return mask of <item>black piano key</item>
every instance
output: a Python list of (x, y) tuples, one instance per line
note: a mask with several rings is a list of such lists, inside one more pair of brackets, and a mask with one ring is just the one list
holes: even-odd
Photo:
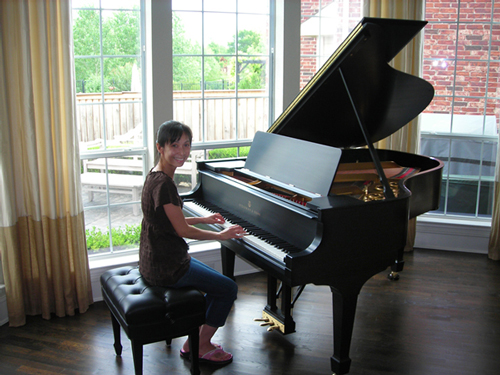
[(225, 219), (227, 221), (233, 224), (239, 225), (245, 229), (248, 233), (254, 236), (259, 238), (264, 241), (288, 253), (292, 253), (300, 250), (288, 243), (284, 240), (250, 223), (227, 211), (226, 211), (215, 205), (205, 201), (196, 201), (197, 204), (210, 211), (214, 213), (220, 213)]

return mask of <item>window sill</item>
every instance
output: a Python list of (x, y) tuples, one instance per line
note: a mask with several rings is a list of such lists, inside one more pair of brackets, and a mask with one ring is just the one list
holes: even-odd
[(427, 215), (423, 215), (417, 219), (417, 231), (414, 248), (421, 248), (484, 254), (488, 254), (488, 246), (491, 229), (491, 220), (485, 219), (477, 219), (473, 220), (459, 217), (442, 217)]
[(491, 228), (491, 219), (484, 218), (474, 219), (470, 219), (465, 217), (453, 216), (450, 215), (446, 216), (428, 214), (424, 214), (426, 215), (419, 216), (417, 220), (422, 223), (433, 223), (447, 225), (467, 226), (476, 227), (484, 227)]
[[(89, 266), (90, 270), (114, 267), (136, 263), (139, 261), (139, 252), (137, 248), (126, 252), (121, 252), (117, 254), (99, 255), (89, 257)], [(207, 241), (194, 244), (190, 242), (190, 248), (189, 252), (191, 255), (200, 254), (211, 251), (220, 250), (220, 243), (213, 241)]]

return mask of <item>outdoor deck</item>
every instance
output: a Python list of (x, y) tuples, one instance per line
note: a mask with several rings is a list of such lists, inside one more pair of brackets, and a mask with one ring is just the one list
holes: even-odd
[[(110, 195), (110, 202), (113, 204), (119, 204), (121, 205), (111, 207), (111, 218), (113, 227), (124, 227), (127, 225), (136, 225), (141, 223), (142, 217), (142, 213), (140, 209), (140, 203), (134, 204), (128, 204), (131, 200), (131, 195), (112, 193)], [(104, 191), (100, 192), (93, 191), (92, 200), (90, 200), (90, 196), (84, 188), (83, 191), (83, 199), (85, 210), (85, 223), (86, 229), (91, 229), (95, 227), (104, 231), (109, 227), (107, 212), (107, 207), (92, 209), (92, 207), (102, 206), (106, 206), (106, 195)], [(184, 193), (191, 190), (191, 185), (187, 182), (178, 187), (180, 193)], [(134, 205), (136, 208), (134, 211)]]

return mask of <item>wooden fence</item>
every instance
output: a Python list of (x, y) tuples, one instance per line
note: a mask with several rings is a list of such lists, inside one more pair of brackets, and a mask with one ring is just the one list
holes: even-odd
[(76, 99), (76, 104), (77, 126), (80, 142), (90, 142), (103, 138), (103, 123), (105, 118), (107, 139), (111, 140), (130, 131), (140, 124), (142, 124), (142, 102), (137, 102), (142, 100), (140, 92), (124, 92), (122, 93), (105, 93), (104, 98), (105, 106), (102, 105), (103, 99), (100, 94), (77, 94)]
[[(205, 128), (207, 141), (236, 139), (236, 133), (239, 139), (252, 138), (257, 130), (265, 131), (268, 126), (268, 108), (269, 102), (263, 90), (250, 90), (240, 91), (237, 100), (233, 90), (204, 91), (205, 101), (201, 101), (201, 91), (180, 91), (174, 92), (174, 118), (179, 121), (184, 122), (192, 128), (195, 142), (203, 139), (202, 106), (205, 105)], [(103, 138), (103, 123), (105, 118), (106, 130), (106, 139), (115, 140), (128, 133), (132, 133), (134, 128), (142, 125), (142, 94), (138, 92), (122, 92), (120, 93), (105, 93), (103, 106), (103, 97), (99, 94), (77, 94), (77, 126), (80, 142), (91, 142)]]

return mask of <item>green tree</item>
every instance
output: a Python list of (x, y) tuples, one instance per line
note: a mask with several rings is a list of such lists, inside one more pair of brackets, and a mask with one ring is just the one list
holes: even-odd
[[(77, 58), (80, 56), (100, 56), (99, 21), (99, 12), (92, 10), (79, 10), (77, 16), (74, 20), (73, 25), (74, 54), (76, 58), (75, 61), (75, 73), (77, 82), (85, 81), (85, 92), (100, 92), (100, 74), (101, 70), (100, 65), (100, 60), (96, 58)], [(78, 92), (83, 92), (82, 86), (77, 86)], [(97, 87), (99, 91), (94, 91)]]
[[(238, 32), (238, 50), (240, 54), (261, 54), (265, 53), (265, 46), (262, 40), (261, 34), (251, 30), (242, 30)], [(233, 41), (228, 44), (228, 51), (235, 51), (235, 39), (233, 36)]]
[[(238, 49), (240, 55), (248, 55), (248, 57), (240, 58), (238, 62), (238, 69), (237, 73), (235, 63), (231, 68), (234, 73), (234, 75), (238, 77), (238, 89), (260, 89), (265, 87), (265, 60), (259, 56), (265, 54), (265, 45), (260, 34), (251, 30), (241, 30), (238, 34)], [(236, 37), (232, 42), (228, 44), (228, 50), (234, 50)]]
[(173, 75), (174, 89), (180, 90), (182, 84), (186, 85), (185, 89), (200, 89), (201, 75), (201, 57), (188, 55), (199, 55), (201, 51), (201, 47), (198, 42), (194, 42), (187, 38), (184, 27), (178, 15), (174, 13), (172, 20), (173, 24), (172, 31), (173, 52), (174, 56), (173, 61)]
[[(77, 85), (77, 92), (89, 92), (130, 91), (134, 65), (140, 66), (140, 13), (135, 11), (102, 12), (109, 15), (102, 17), (102, 52), (105, 57), (101, 66), (100, 23), (100, 12), (96, 10), (79, 10), (74, 20), (73, 29), (75, 60), (75, 70), (77, 83), (84, 82), (85, 86)], [(240, 72), (236, 71), (236, 60), (234, 55), (236, 38), (226, 46), (211, 43), (205, 52), (204, 66), (202, 71), (201, 47), (199, 43), (188, 38), (180, 18), (174, 13), (173, 20), (173, 80), (175, 89), (199, 90), (201, 82), (219, 81), (230, 82), (230, 87), (235, 88), (237, 76), (240, 88), (261, 88), (264, 84), (264, 64), (251, 56), (263, 54), (266, 50), (261, 35), (253, 31), (243, 30), (238, 33), (239, 54), (249, 55), (245, 61), (241, 60), (239, 66)], [(101, 70), (103, 69), (104, 87), (102, 89)]]
[[(140, 13), (135, 11), (115, 11), (110, 16), (102, 18), (102, 50), (104, 55), (108, 56), (103, 61), (104, 91), (131, 91), (132, 71), (135, 64), (140, 65)], [(100, 23), (99, 10), (79, 10), (73, 24), (73, 31), (75, 62), (75, 72), (77, 82), (85, 82), (85, 92), (101, 92), (101, 57), (100, 34)], [(84, 87), (77, 85), (78, 92), (82, 92)]]

